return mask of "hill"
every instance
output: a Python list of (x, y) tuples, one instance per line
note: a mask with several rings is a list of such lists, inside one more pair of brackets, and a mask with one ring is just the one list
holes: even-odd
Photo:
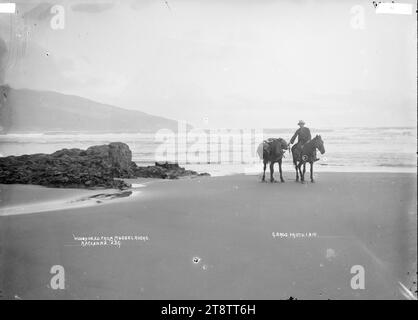
[(15, 89), (2, 85), (0, 89), (0, 133), (51, 132), (90, 132), (94, 133), (115, 132), (153, 132), (165, 128), (176, 131), (178, 126), (176, 121), (134, 110), (129, 110), (110, 105), (100, 103), (80, 97), (53, 92), (24, 89)]

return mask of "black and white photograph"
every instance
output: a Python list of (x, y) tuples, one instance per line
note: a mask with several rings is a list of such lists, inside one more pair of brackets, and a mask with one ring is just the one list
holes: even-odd
[[(200, 314), (224, 317), (256, 315), (260, 308), (245, 300), (417, 300), (417, 5), (416, 1), (322, 0), (83, 0), (0, 0), (0, 300), (173, 300), (157, 311), (154, 317), (194, 318)], [(172, 303), (180, 300), (209, 301), (203, 308)], [(225, 304), (210, 304), (210, 300), (225, 300)]]

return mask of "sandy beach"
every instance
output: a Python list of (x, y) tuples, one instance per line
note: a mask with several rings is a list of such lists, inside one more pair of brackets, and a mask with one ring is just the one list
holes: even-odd
[[(408, 299), (408, 290), (416, 295), (417, 224), (416, 205), (416, 174), (403, 173), (316, 173), (316, 183), (294, 183), (294, 173), (286, 172), (286, 183), (261, 183), (258, 175), (240, 175), (173, 180), (138, 181), (141, 185), (133, 189), (137, 193), (124, 197), (101, 197), (102, 202), (93, 196), (103, 192), (95, 190), (52, 189), (25, 185), (1, 185), (0, 226), (0, 296), (5, 299), (281, 299)], [(65, 290), (54, 290), (50, 287), (51, 269), (56, 264), (65, 268)], [(365, 268), (365, 290), (355, 290), (349, 285), (353, 275), (350, 271), (356, 264)], [(79, 237), (122, 237), (119, 243), (83, 244)], [(70, 200), (82, 199), (83, 206), (68, 205)], [(55, 207), (45, 210), (47, 201), (53, 202)], [(19, 213), (18, 207), (27, 208)]]

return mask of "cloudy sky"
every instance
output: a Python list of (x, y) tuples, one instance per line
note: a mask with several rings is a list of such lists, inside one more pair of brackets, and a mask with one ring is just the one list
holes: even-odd
[[(298, 119), (304, 119), (310, 127), (349, 126), (416, 126), (416, 4), (412, 1), (401, 1), (413, 3), (413, 15), (376, 15), (371, 1), (237, 0), (105, 0), (93, 1), (17, 2), (18, 14), (12, 15), (0, 14), (0, 59), (1, 67), (0, 80), (14, 87), (56, 91), (80, 96), (125, 108), (138, 110), (179, 120), (186, 120), (196, 126), (223, 127), (294, 127)], [(51, 29), (51, 6), (61, 4), (65, 10), (65, 29)]]

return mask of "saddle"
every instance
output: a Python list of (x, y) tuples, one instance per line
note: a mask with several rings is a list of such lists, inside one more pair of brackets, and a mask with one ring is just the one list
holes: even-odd
[(292, 147), (293, 156), (299, 161), (309, 162), (314, 160), (315, 158), (315, 157), (314, 153), (310, 154), (307, 154), (302, 151), (304, 151), (303, 148), (306, 143), (310, 141), (308, 141), (303, 144), (297, 144)]

